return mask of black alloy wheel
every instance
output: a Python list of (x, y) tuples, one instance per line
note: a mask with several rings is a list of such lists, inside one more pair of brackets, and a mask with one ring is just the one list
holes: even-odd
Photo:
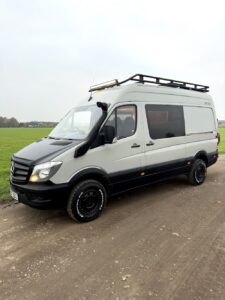
[(205, 163), (200, 163), (202, 164), (198, 164), (197, 168), (196, 166), (195, 175), (195, 179), (198, 184), (200, 184), (205, 180), (206, 174), (206, 167)]
[(202, 184), (205, 180), (207, 173), (207, 167), (205, 162), (201, 159), (196, 159), (193, 164), (191, 168), (190, 172), (188, 176), (189, 182), (193, 185), (198, 185)]

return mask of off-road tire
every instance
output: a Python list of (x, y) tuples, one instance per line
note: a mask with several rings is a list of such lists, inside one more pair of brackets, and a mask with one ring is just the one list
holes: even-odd
[(107, 194), (106, 190), (103, 185), (99, 182), (95, 180), (84, 180), (76, 185), (71, 192), (68, 200), (67, 207), (67, 211), (70, 217), (74, 220), (78, 222), (88, 222), (98, 218), (101, 214), (106, 204), (107, 198)]
[(207, 173), (207, 167), (205, 162), (201, 159), (196, 159), (193, 164), (190, 171), (188, 176), (188, 180), (191, 185), (201, 185), (205, 180)]

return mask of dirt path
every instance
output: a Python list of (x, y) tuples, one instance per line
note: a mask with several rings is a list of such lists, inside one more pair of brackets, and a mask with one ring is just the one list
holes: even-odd
[(225, 156), (222, 156), (216, 165), (209, 169), (206, 183), (199, 187), (192, 187), (187, 184), (185, 179), (181, 177), (166, 183), (154, 185), (146, 189), (139, 190), (111, 200), (101, 218), (91, 223), (85, 224), (77, 224), (72, 222), (63, 211), (41, 211), (32, 209), (21, 204), (14, 205), (7, 207), (1, 204), (0, 211), (0, 299), (111, 299), (204, 299), (225, 299)]

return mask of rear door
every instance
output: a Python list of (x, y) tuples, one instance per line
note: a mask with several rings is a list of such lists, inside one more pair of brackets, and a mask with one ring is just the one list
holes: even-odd
[(155, 181), (170, 177), (184, 172), (188, 167), (188, 162), (186, 158), (186, 144), (184, 114), (182, 105), (177, 105), (149, 104), (143, 104), (145, 128), (145, 153), (144, 157), (145, 161), (145, 173), (147, 182), (150, 181)]

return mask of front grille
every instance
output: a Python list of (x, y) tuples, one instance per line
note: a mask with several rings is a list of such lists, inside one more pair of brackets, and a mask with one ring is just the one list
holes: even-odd
[(30, 168), (26, 164), (18, 162), (14, 160), (12, 160), (11, 165), (11, 169), (10, 176), (12, 183), (26, 183), (28, 180), (30, 173)]

